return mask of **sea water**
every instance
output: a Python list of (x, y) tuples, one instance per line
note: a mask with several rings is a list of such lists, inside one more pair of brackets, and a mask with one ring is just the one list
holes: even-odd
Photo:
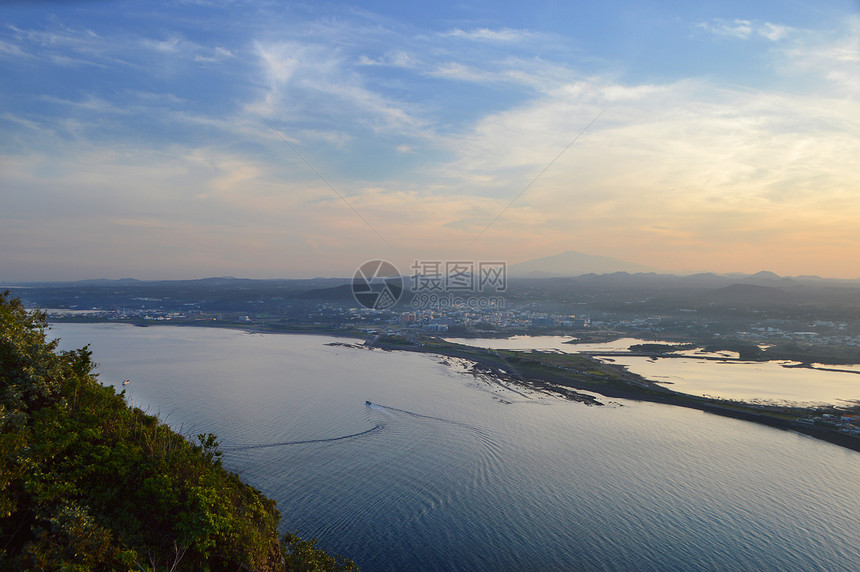
[(103, 383), (126, 389), (130, 402), (160, 416), (183, 434), (216, 433), (225, 453), (225, 466), (278, 502), (284, 529), (318, 539), (322, 548), (351, 557), (366, 570), (860, 570), (860, 453), (794, 433), (668, 405), (602, 399), (604, 406), (589, 406), (530, 391), (512, 392), (470, 373), (467, 363), (431, 355), (359, 349), (338, 344), (351, 341), (312, 335), (257, 334), (204, 328), (57, 324), (52, 331), (66, 350), (90, 344)]

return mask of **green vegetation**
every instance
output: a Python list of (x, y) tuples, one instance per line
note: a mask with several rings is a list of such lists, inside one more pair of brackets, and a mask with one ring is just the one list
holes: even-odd
[(115, 570), (355, 570), (353, 562), (332, 556), (292, 533), (278, 538), (279, 513), (272, 501), (222, 467), (217, 439), (213, 434), (201, 435), (192, 444), (155, 418), (127, 405), (122, 395), (96, 381), (89, 349), (56, 352), (56, 343), (45, 340), (45, 314), (28, 314), (19, 300), (10, 299), (8, 292), (0, 294), (0, 569)]
[(407, 345), (414, 345), (414, 343), (409, 337), (398, 335), (384, 335), (378, 337), (377, 342), (380, 345), (388, 345), (392, 346)]
[(690, 343), (671, 344), (667, 343), (645, 343), (641, 344), (634, 344), (629, 347), (629, 351), (634, 352), (652, 353), (661, 355), (677, 351), (689, 350), (696, 349), (697, 345)]
[[(419, 337), (416, 345), (397, 349), (438, 354), (476, 361), (475, 371), (540, 391), (549, 391), (562, 394), (567, 398), (593, 405), (601, 405), (599, 399), (573, 390), (592, 391), (604, 396), (657, 402), (692, 408), (807, 434), (860, 452), (860, 438), (854, 433), (840, 430), (840, 423), (835, 420), (845, 415), (858, 415), (860, 404), (844, 407), (808, 407), (735, 401), (680, 393), (628, 371), (622, 366), (601, 362), (586, 354), (568, 354), (551, 352), (486, 349), (454, 343), (435, 337)], [(730, 346), (735, 352), (745, 348), (735, 342)], [(686, 344), (673, 344), (669, 346), (686, 348)]]
[(763, 360), (763, 350), (755, 344), (739, 340), (731, 340), (725, 339), (718, 341), (704, 344), (705, 351), (712, 352), (733, 351), (739, 353), (739, 359), (751, 361)]

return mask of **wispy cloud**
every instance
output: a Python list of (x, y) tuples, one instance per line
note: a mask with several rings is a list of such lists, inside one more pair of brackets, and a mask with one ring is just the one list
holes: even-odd
[(373, 129), (417, 130), (425, 124), (423, 120), (410, 112), (406, 104), (391, 99), (367, 87), (363, 79), (349, 63), (350, 59), (338, 50), (318, 45), (293, 42), (277, 43), (257, 43), (257, 50), (262, 71), (268, 85), (262, 101), (254, 106), (259, 113), (290, 121), (313, 117), (332, 126), (360, 122)]
[(93, 95), (89, 95), (80, 100), (71, 100), (49, 95), (42, 95), (37, 98), (43, 102), (65, 106), (91, 112), (104, 113), (126, 114), (130, 112), (129, 106), (120, 107), (102, 98)]
[(0, 57), (7, 59), (18, 60), (35, 59), (35, 56), (24, 51), (21, 46), (16, 43), (0, 40)]
[(101, 67), (116, 61), (115, 55), (111, 54), (109, 45), (105, 38), (88, 28), (78, 28), (69, 26), (55, 25), (41, 29), (25, 29), (8, 24), (7, 28), (9, 39), (2, 41), (0, 53), (9, 58), (43, 61), (64, 67), (95, 66)]
[(55, 65), (74, 68), (84, 66), (106, 68), (118, 66), (134, 68), (151, 67), (151, 60), (148, 54), (155, 54), (170, 59), (175, 66), (179, 61), (209, 63), (222, 61), (235, 57), (232, 50), (223, 46), (204, 46), (173, 32), (161, 38), (112, 30), (98, 33), (88, 28), (49, 23), (39, 27), (26, 28), (10, 25), (6, 26), (7, 39), (0, 39), (0, 58), (48, 62)]
[(780, 67), (788, 74), (802, 75), (807, 77), (816, 76), (825, 80), (831, 85), (837, 87), (840, 92), (846, 95), (860, 96), (860, 75), (857, 70), (860, 66), (860, 16), (854, 16), (847, 19), (841, 30), (836, 30), (825, 33), (806, 33), (803, 39), (785, 49)]
[(535, 39), (539, 34), (532, 31), (507, 28), (498, 29), (478, 28), (470, 30), (465, 30), (456, 28), (442, 34), (442, 36), (452, 37), (475, 41), (509, 43)]
[(405, 68), (410, 69), (420, 67), (422, 64), (416, 58), (405, 51), (401, 50), (397, 50), (385, 54), (377, 58), (372, 58), (366, 55), (359, 55), (358, 64), (364, 66), (386, 66), (398, 68)]
[[(749, 59), (729, 83), (715, 72), (665, 66), (626, 74), (627, 61), (615, 50), (590, 54), (586, 64), (573, 46), (579, 40), (507, 25), (463, 24), (443, 31), (350, 11), (334, 19), (309, 6), (278, 9), (270, 5), (209, 32), (196, 34), (179, 25), (129, 27), (121, 37), (114, 27), (48, 20), (0, 30), (0, 64), (25, 94), (4, 86), (0, 155), (4, 208), (0, 215), (0, 243), (28, 244), (25, 258), (51, 260), (49, 241), (62, 242), (83, 266), (95, 250), (119, 263), (136, 257), (157, 270), (160, 250), (169, 250), (178, 273), (187, 260), (265, 275), (319, 272), (350, 260), (382, 255), (396, 257), (477, 255), (514, 260), (571, 248), (639, 260), (659, 267), (693, 267), (703, 256), (732, 270), (731, 253), (797, 252), (813, 244), (837, 250), (848, 261), (860, 246), (857, 238), (860, 139), (859, 18), (833, 29), (806, 30), (763, 20), (713, 20), (697, 25), (698, 38), (679, 38), (693, 49), (706, 43), (711, 57), (731, 43), (731, 58), (740, 50)], [(252, 111), (269, 119), (394, 247), (388, 249)], [(602, 110), (603, 117), (524, 194), (467, 254), (466, 245)], [(703, 34), (733, 41), (700, 42)]]
[(773, 42), (785, 39), (794, 31), (792, 27), (767, 22), (763, 22), (741, 19), (735, 19), (730, 21), (721, 19), (714, 20), (697, 24), (697, 28), (713, 35), (730, 37), (746, 40), (756, 38), (762, 38)]

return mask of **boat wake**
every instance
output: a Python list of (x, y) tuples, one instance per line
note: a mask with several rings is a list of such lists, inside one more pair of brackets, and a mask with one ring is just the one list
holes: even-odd
[(394, 414), (383, 406), (369, 402), (366, 402), (367, 407), (373, 410), (384, 414), (390, 417), (394, 417)]
[[(445, 511), (461, 504), (471, 491), (485, 490), (502, 470), (504, 455), (502, 444), (498, 443), (491, 432), (470, 423), (367, 402), (369, 419), (378, 418), (378, 413), (384, 413), (394, 418), (389, 425), (385, 451), (387, 471), (393, 475), (398, 475), (397, 482), (409, 482), (411, 486), (394, 487), (387, 498), (396, 499), (400, 507), (397, 518), (398, 526), (407, 529), (415, 527), (420, 530), (436, 511)], [(448, 478), (455, 473), (462, 488), (455, 491), (439, 483), (440, 474), (426, 467), (438, 467)]]
[(467, 429), (477, 434), (482, 441), (487, 442), (491, 442), (486, 432), (480, 428), (466, 423), (449, 419), (427, 415), (370, 402), (368, 401), (366, 405), (373, 409), (387, 414), (393, 416), (391, 412), (395, 412), (407, 415), (415, 418), (434, 421), (456, 426)]
[(374, 427), (364, 431), (352, 434), (329, 438), (319, 439), (303, 440), (287, 441), (274, 443), (256, 444), (244, 444), (221, 447), (222, 451), (237, 451), (275, 447), (296, 445), (300, 445), (322, 443), (327, 443), (347, 440), (370, 435), (382, 431), (386, 425), (382, 423), (377, 423)]
[[(350, 440), (368, 436), (383, 431), (386, 427), (386, 423), (378, 422), (372, 428), (356, 433), (329, 438), (297, 440), (270, 443), (242, 444), (230, 445), (219, 447), (223, 452), (231, 452), (288, 446), (328, 443)], [(467, 429), (477, 434), (482, 441), (489, 442), (489, 438), (484, 431), (477, 427), (461, 422), (400, 409), (366, 401), (366, 406), (376, 412), (382, 413), (390, 417), (395, 417), (395, 413), (406, 415), (414, 418), (438, 422), (456, 426)]]

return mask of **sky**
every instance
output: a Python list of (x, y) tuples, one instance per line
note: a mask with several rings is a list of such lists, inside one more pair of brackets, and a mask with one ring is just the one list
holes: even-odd
[(351, 275), (365, 260), (386, 259), (406, 273), (414, 261), (501, 261), (512, 264), (571, 250), (626, 260), (668, 272), (754, 272), (860, 278), (860, 5), (859, 1), (659, 1), (259, 2), (202, 0), (162, 2), (1, 2), (0, 7), (0, 281), (106, 278), (172, 279), (209, 277), (292, 278)]

